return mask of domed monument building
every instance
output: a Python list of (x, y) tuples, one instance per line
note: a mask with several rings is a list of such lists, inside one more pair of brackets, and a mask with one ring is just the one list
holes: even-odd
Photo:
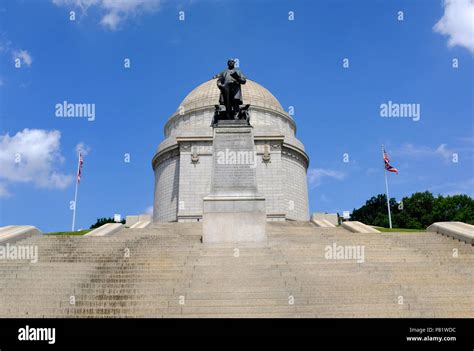
[[(220, 87), (216, 84), (220, 77), (205, 82), (190, 92), (164, 126), (164, 140), (160, 143), (152, 161), (155, 178), (154, 205), (153, 221), (158, 222), (178, 222), (201, 221), (203, 217), (203, 199), (210, 194), (213, 174), (213, 145), (215, 141), (215, 119), (218, 114), (226, 113)], [(277, 221), (294, 220), (305, 221), (309, 220), (307, 177), (306, 177), (309, 161), (303, 145), (296, 137), (296, 125), (294, 120), (282, 107), (278, 100), (265, 88), (256, 82), (243, 77), (240, 101), (247, 105), (241, 105), (241, 111), (250, 123), (254, 144), (250, 167), (255, 169), (257, 193), (265, 199), (265, 215), (267, 221)], [(221, 152), (224, 158), (235, 157)], [(224, 111), (219, 111), (219, 105)], [(236, 163), (240, 162), (237, 156)]]

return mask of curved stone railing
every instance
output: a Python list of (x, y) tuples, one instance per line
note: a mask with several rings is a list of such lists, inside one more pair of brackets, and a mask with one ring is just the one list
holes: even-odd
[(33, 235), (40, 235), (43, 233), (39, 229), (33, 226), (29, 225), (9, 225), (11, 226), (0, 227), (0, 244), (10, 243), (14, 242), (18, 240), (24, 239)]
[(437, 222), (430, 225), (426, 230), (430, 232), (435, 232), (444, 235), (449, 236), (472, 245), (474, 245), (474, 226), (472, 225), (461, 222)]

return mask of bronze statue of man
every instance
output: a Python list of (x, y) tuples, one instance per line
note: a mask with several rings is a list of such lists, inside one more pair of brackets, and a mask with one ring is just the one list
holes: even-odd
[(228, 119), (238, 119), (240, 110), (239, 108), (243, 103), (242, 98), (241, 85), (246, 83), (246, 78), (240, 70), (235, 67), (235, 59), (229, 59), (227, 63), (228, 68), (214, 77), (217, 78), (217, 85), (220, 90), (219, 104), (225, 106)]

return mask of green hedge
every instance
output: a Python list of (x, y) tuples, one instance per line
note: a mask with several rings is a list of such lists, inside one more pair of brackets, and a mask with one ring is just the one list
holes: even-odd
[[(474, 224), (474, 201), (469, 195), (456, 195), (444, 197), (440, 195), (434, 197), (432, 193), (427, 191), (415, 193), (408, 197), (404, 197), (399, 204), (394, 198), (390, 198), (390, 205), (392, 217), (392, 227), (404, 228), (423, 229), (435, 222), (444, 221), (459, 221), (471, 224)], [(384, 227), (389, 227), (386, 199), (386, 194), (380, 194), (368, 200), (365, 205), (358, 209), (354, 209), (351, 215), (351, 220), (355, 220), (360, 221), (366, 224)]]

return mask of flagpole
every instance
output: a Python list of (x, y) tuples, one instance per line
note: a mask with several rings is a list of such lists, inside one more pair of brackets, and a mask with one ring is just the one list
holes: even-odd
[[(385, 182), (386, 194), (387, 206), (389, 221), (389, 226), (391, 230), (392, 228), (391, 212), (390, 208), (388, 187), (387, 172), (386, 168), (385, 167), (385, 160), (384, 162), (384, 170)], [(382, 152), (383, 160), (385, 155), (384, 145), (382, 145)]]
[(75, 229), (75, 224), (76, 210), (77, 200), (78, 188), (79, 180), (77, 175), (79, 174), (80, 160), (80, 154), (78, 154), (78, 166), (76, 174), (76, 185), (75, 190), (74, 205), (73, 212), (72, 227), (72, 231), (76, 230)]

